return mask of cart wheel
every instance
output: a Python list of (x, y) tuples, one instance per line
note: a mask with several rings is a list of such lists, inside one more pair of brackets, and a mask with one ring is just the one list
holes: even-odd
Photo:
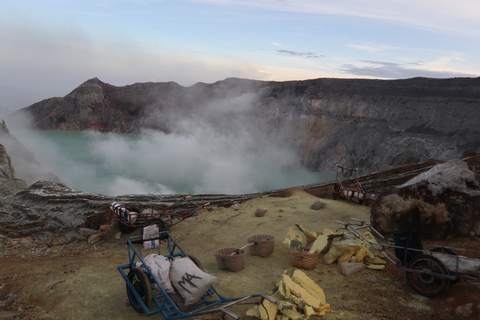
[[(441, 247), (436, 247), (432, 249), (429, 251), (437, 253), (442, 253), (450, 255), (456, 256), (456, 253), (451, 250), (447, 248)], [(450, 280), (450, 285), (457, 283), (460, 279), (461, 278), (457, 278), (454, 280)]]
[(135, 227), (131, 227), (119, 221), (118, 224), (119, 229), (121, 233), (125, 234), (129, 234), (135, 231), (136, 229)]
[(443, 263), (431, 255), (423, 254), (419, 254), (413, 258), (408, 267), (417, 271), (406, 271), (406, 282), (413, 290), (422, 295), (428, 297), (436, 296), (444, 292), (448, 287), (450, 283), (450, 280), (445, 278), (439, 277), (448, 275), (448, 272)]
[(203, 271), (204, 271), (203, 265), (202, 264), (198, 258), (192, 255), (187, 255), (197, 267)]
[(158, 227), (159, 231), (164, 231), (169, 229), (169, 227), (167, 223), (161, 219), (159, 218), (152, 218), (146, 222), (146, 226), (150, 226), (155, 224), (159, 226)]
[(135, 290), (141, 298), (141, 301), (137, 300), (133, 292), (128, 285), (126, 287), (129, 300), (133, 308), (139, 313), (143, 313), (142, 302), (148, 308), (152, 300), (152, 290), (150, 282), (147, 275), (144, 271), (139, 268), (133, 268), (128, 274), (128, 279), (132, 284)]

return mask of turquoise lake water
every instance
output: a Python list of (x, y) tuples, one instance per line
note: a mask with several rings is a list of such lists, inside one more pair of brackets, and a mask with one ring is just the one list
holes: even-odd
[(155, 134), (139, 136), (132, 135), (69, 131), (23, 131), (13, 133), (27, 147), (34, 153), (36, 158), (50, 171), (54, 173), (71, 188), (93, 193), (100, 193), (113, 196), (125, 194), (157, 194), (173, 193), (202, 194), (212, 193), (223, 194), (240, 194), (258, 192), (321, 182), (335, 179), (335, 175), (331, 173), (309, 172), (300, 168), (294, 155), (290, 152), (266, 143), (262, 145), (252, 144), (252, 139), (236, 140), (220, 136), (176, 135)]

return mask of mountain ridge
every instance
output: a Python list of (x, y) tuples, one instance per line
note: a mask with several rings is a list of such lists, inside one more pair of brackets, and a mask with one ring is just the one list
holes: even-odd
[(174, 82), (156, 82), (136, 83), (125, 86), (113, 86), (95, 77), (84, 82), (63, 98), (46, 99), (22, 109), (13, 115), (25, 112), (31, 116), (34, 128), (44, 130), (92, 130), (117, 133), (140, 133), (145, 130), (159, 131), (168, 134), (178, 131), (178, 124), (190, 120), (193, 126), (204, 124), (217, 128), (220, 135), (233, 130), (248, 130), (260, 140), (271, 141), (291, 150), (299, 156), (302, 166), (312, 171), (329, 171), (338, 163), (350, 167), (359, 167), (364, 173), (402, 164), (423, 161), (432, 158), (446, 160), (457, 158), (466, 150), (480, 150), (480, 130), (476, 122), (480, 117), (480, 78), (450, 78), (446, 79), (418, 78), (395, 80), (325, 78), (279, 82), (229, 78), (211, 84), (197, 83), (189, 87), (184, 87)]

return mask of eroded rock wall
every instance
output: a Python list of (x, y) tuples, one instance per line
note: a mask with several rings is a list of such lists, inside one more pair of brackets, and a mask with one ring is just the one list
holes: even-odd
[(53, 98), (42, 101), (21, 110), (32, 116), (34, 126), (40, 129), (96, 130), (105, 132), (136, 133), (149, 129), (170, 133), (179, 130), (179, 124), (191, 120), (193, 127), (199, 123), (231, 130), (238, 127), (255, 132), (259, 140), (268, 139), (298, 154), (304, 167), (316, 171), (332, 171), (336, 164), (360, 168), (362, 174), (394, 166), (434, 159), (448, 160), (458, 158), (467, 150), (480, 151), (480, 130), (477, 121), (480, 117), (480, 78), (429, 79), (419, 78), (399, 80), (331, 79), (318, 79), (302, 81), (271, 82), (237, 79), (228, 79), (211, 84), (199, 83), (190, 87), (183, 87), (175, 83), (142, 83), (121, 87), (111, 86), (95, 78), (87, 81), (63, 98)]

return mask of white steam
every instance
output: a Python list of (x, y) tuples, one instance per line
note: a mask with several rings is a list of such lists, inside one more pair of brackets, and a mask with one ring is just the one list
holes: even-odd
[(152, 113), (149, 119), (155, 121), (161, 121), (169, 126), (170, 133), (145, 131), (139, 136), (108, 134), (89, 132), (37, 132), (29, 130), (9, 130), (32, 151), (40, 162), (70, 187), (88, 192), (105, 194), (114, 196), (124, 194), (186, 193), (201, 194), (211, 193), (230, 194), (239, 194), (257, 192), (323, 181), (321, 176), (301, 170), (295, 151), (274, 141), (282, 140), (268, 138), (261, 125), (251, 113), (254, 96), (243, 94), (229, 99), (218, 99), (205, 105), (201, 105), (190, 113)]

